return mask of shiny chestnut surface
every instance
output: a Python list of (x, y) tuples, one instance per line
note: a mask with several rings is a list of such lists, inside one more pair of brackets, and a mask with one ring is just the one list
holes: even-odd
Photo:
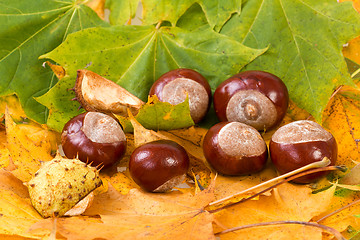
[[(89, 112), (87, 112), (76, 116), (66, 123), (63, 129), (61, 137), (62, 148), (67, 158), (77, 158), (80, 160), (87, 163), (92, 163), (93, 167), (98, 165), (106, 167), (110, 166), (121, 159), (125, 153), (126, 149), (126, 138), (119, 124), (113, 118), (101, 113), (94, 113), (97, 115), (101, 114), (106, 116), (106, 119), (111, 122), (112, 126), (116, 126), (116, 133), (104, 133), (109, 134), (119, 135), (121, 140), (112, 142), (101, 141), (97, 142), (90, 139), (83, 130), (84, 128), (84, 119)], [(99, 130), (98, 135), (100, 138), (102, 137), (101, 128), (94, 126), (94, 129), (90, 129), (87, 131), (94, 131)]]
[[(301, 120), (286, 125), (278, 129), (274, 134), (270, 142), (269, 148), (271, 159), (280, 174), (283, 174), (294, 170), (314, 162), (321, 161), (325, 157), (329, 158), (332, 166), (336, 164), (338, 150), (335, 138), (318, 124), (314, 122), (305, 120)], [(293, 182), (300, 183), (308, 183), (313, 182), (326, 175), (328, 172), (321, 172), (305, 176), (294, 180)]]
[(189, 158), (185, 149), (180, 145), (175, 142), (168, 140), (158, 140), (143, 145), (135, 149), (130, 158), (129, 165), (129, 170), (132, 178), (142, 188), (150, 192), (163, 192), (171, 189), (175, 185), (180, 183), (172, 180), (183, 180), (189, 167)]
[(254, 173), (263, 169), (266, 163), (268, 155), (268, 152), (266, 144), (258, 131), (254, 128), (245, 124), (237, 122), (220, 122), (209, 129), (203, 141), (203, 149), (205, 157), (213, 168), (220, 173), (227, 175), (241, 175)]
[[(279, 124), (285, 115), (288, 106), (289, 98), (287, 88), (281, 79), (270, 73), (256, 70), (242, 72), (231, 77), (220, 84), (215, 91), (213, 98), (215, 111), (217, 116), (220, 121), (237, 121), (235, 116), (244, 111), (244, 120), (239, 121), (254, 127), (259, 130), (269, 129)], [(245, 106), (236, 106), (236, 103), (229, 107), (229, 101), (231, 104), (233, 96), (234, 97), (241, 92), (239, 91), (249, 91), (248, 94), (244, 92), (245, 96), (239, 97), (239, 99), (249, 98), (249, 103), (245, 99), (242, 104)], [(253, 95), (258, 94), (261, 98), (258, 104), (271, 104), (271, 106), (264, 106), (263, 109), (256, 104), (258, 97)], [(245, 112), (247, 106), (249, 113)], [(268, 113), (263, 111), (273, 111)], [(260, 119), (263, 115), (264, 120)], [(260, 120), (264, 122), (258, 123)], [(237, 110), (240, 113), (236, 113)], [(267, 120), (266, 118), (272, 118)]]
[(191, 116), (196, 124), (201, 121), (208, 111), (211, 104), (211, 89), (206, 78), (196, 71), (191, 69), (181, 68), (179, 69), (172, 70), (162, 75), (152, 86), (149, 92), (149, 95), (156, 95), (160, 101), (168, 102), (174, 105), (183, 102), (186, 98), (187, 93), (189, 98), (190, 112)]

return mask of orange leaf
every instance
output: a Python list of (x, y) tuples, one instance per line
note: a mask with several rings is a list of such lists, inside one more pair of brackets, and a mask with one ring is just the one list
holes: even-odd
[[(109, 186), (109, 191), (96, 197), (93, 206), (85, 213), (89, 215), (99, 214), (101, 218), (101, 222), (94, 218), (78, 217), (57, 219), (57, 229), (61, 235), (68, 238), (77, 239), (91, 239), (95, 238), (110, 239), (186, 239), (215, 239), (212, 227), (213, 217), (210, 213), (203, 211), (203, 207), (207, 205), (213, 198), (213, 186), (193, 196), (191, 193), (183, 194), (176, 192), (164, 194), (158, 194), (146, 193), (133, 188), (125, 197)], [(52, 220), (44, 220), (34, 225), (32, 230), (44, 228), (52, 229)]]
[(93, 0), (89, 2), (88, 1), (87, 6), (88, 6), (94, 10), (100, 18), (104, 20), (105, 14), (104, 12), (105, 0)]
[[(343, 56), (357, 63), (358, 64), (360, 64), (360, 36), (353, 39), (348, 42), (348, 45), (343, 48)], [(353, 5), (356, 10), (360, 13), (360, 0), (340, 0), (339, 2), (349, 1), (353, 1)]]
[(62, 66), (53, 64), (51, 62), (47, 61), (44, 64), (46, 63), (51, 69), (60, 81), (63, 77), (64, 77), (66, 73), (64, 68)]
[(18, 179), (9, 172), (0, 169), (0, 211), (1, 215), (0, 220), (0, 234), (18, 235), (26, 237), (32, 237), (32, 234), (28, 233), (28, 229), (32, 226), (31, 225), (42, 219), (41, 217), (31, 205), (30, 200), (27, 189), (19, 179)]
[(348, 42), (348, 46), (347, 44), (343, 49), (343, 53), (344, 57), (345, 57), (357, 63), (358, 64), (360, 64), (360, 37), (356, 37)]

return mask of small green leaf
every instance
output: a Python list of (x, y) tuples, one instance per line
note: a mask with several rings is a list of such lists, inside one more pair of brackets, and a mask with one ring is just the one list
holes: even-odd
[(248, 46), (255, 48), (261, 48), (270, 45), (269, 51), (248, 65), (245, 69), (251, 69), (268, 71), (280, 77), (288, 87), (291, 99), (300, 107), (306, 110), (314, 116), (316, 120), (321, 121), (322, 112), (327, 104), (332, 93), (340, 85), (353, 85), (344, 58), (341, 53), (343, 44), (360, 34), (360, 16), (354, 9), (351, 2), (339, 3), (335, 1), (321, 0), (314, 1), (310, 0), (299, 1), (287, 0), (251, 0), (244, 2), (241, 14), (233, 16), (223, 27), (221, 33), (228, 35)]
[[(156, 130), (170, 130), (182, 128), (186, 128), (195, 125), (190, 115), (190, 112), (188, 98), (182, 103), (176, 105), (172, 105), (166, 102), (160, 102), (156, 96), (151, 96), (153, 97), (149, 97), (148, 101), (139, 111), (135, 118), (141, 125), (147, 129)], [(128, 117), (117, 116), (120, 122), (123, 127), (125, 132), (131, 132), (134, 130)]]
[[(114, 26), (107, 28), (92, 28), (69, 35), (66, 41), (53, 51), (42, 56), (42, 58), (50, 58), (64, 67), (69, 77), (63, 79), (45, 95), (37, 99), (51, 109), (48, 125), (58, 130), (62, 128), (68, 118), (76, 109), (70, 111), (66, 108), (73, 107), (67, 104), (74, 95), (66, 90), (74, 85), (77, 70), (88, 66), (88, 69), (120, 85), (136, 96), (146, 101), (150, 87), (161, 75), (173, 69), (180, 68), (188, 68), (196, 70), (205, 76), (214, 91), (218, 84), (237, 72), (247, 64), (263, 53), (266, 49), (255, 49), (249, 48), (230, 38), (214, 32), (206, 26), (192, 32), (175, 27), (162, 27), (158, 30), (153, 26)], [(66, 95), (68, 99), (66, 104)]]
[(129, 21), (130, 19), (134, 18), (136, 13), (139, 2), (139, 0), (130, 0), (126, 1), (122, 0), (107, 0), (106, 3), (105, 7), (110, 10), (109, 19), (110, 23), (113, 25), (123, 25)]
[(91, 9), (77, 1), (65, 0), (40, 0), (36, 1), (22, 0), (0, 0), (0, 95), (5, 95), (16, 92), (19, 97), (21, 104), (28, 117), (42, 123), (46, 122), (47, 116), (47, 109), (42, 105), (35, 101), (34, 97), (42, 95), (50, 89), (57, 81), (54, 75), (49, 68), (42, 68), (43, 61), (38, 59), (40, 55), (52, 50), (62, 42), (68, 34), (89, 27), (105, 25)]

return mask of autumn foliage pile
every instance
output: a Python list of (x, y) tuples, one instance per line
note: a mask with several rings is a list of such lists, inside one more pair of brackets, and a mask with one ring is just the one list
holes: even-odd
[[(360, 51), (360, 5), (358, 0), (339, 2), (330, 0), (271, 0), (224, 1), (198, 0), (168, 1), (142, 0), (141, 25), (132, 26), (139, 0), (122, 1), (118, 0), (96, 1), (62, 0), (17, 1), (0, 0), (0, 139), (0, 239), (217, 239), (352, 239), (360, 237), (360, 169), (360, 93), (359, 89)], [(339, 152), (337, 165), (347, 166), (347, 171), (332, 171), (328, 176), (313, 184), (301, 185), (278, 181), (264, 185), (257, 186), (278, 176), (271, 162), (259, 173), (246, 176), (231, 177), (216, 174), (206, 162), (202, 149), (202, 142), (208, 127), (218, 122), (212, 109), (200, 125), (192, 126), (186, 102), (172, 107), (147, 96), (151, 84), (165, 72), (178, 68), (196, 69), (207, 78), (213, 91), (225, 79), (243, 70), (263, 70), (275, 74), (283, 80), (288, 88), (291, 101), (282, 125), (301, 119), (315, 120), (333, 134), (338, 143)], [(103, 185), (95, 190), (92, 205), (80, 215), (44, 219), (32, 206), (27, 187), (23, 184), (30, 180), (43, 163), (49, 161), (59, 154), (60, 130), (70, 118), (82, 112), (70, 89), (74, 87), (77, 70), (85, 68), (113, 81), (146, 102), (137, 116), (119, 119), (127, 132), (128, 146), (124, 158), (115, 165), (100, 172)], [(190, 167), (185, 181), (171, 192), (156, 194), (143, 191), (131, 179), (128, 169), (129, 156), (137, 146), (157, 139), (170, 139), (182, 145), (190, 155)], [(268, 144), (276, 129), (261, 133)], [(106, 7), (107, 19), (103, 20)], [(162, 121), (166, 117), (166, 126)]]

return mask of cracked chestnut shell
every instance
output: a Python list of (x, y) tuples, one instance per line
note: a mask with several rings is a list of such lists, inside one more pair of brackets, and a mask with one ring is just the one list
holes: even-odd
[(215, 91), (213, 97), (215, 113), (220, 121), (238, 121), (252, 126), (258, 130), (263, 130), (272, 128), (279, 124), (285, 115), (288, 107), (289, 98), (287, 88), (280, 78), (268, 72), (253, 70), (255, 71), (247, 71), (234, 75), (220, 84)]
[(220, 122), (209, 129), (203, 141), (203, 151), (206, 159), (214, 169), (220, 173), (227, 175), (243, 175), (257, 172), (263, 169), (266, 163), (268, 155), (268, 152), (266, 144), (259, 132), (254, 128), (248, 125), (238, 122)]
[[(335, 139), (331, 133), (327, 131), (315, 122), (306, 120), (300, 120), (288, 124), (279, 128), (273, 135), (270, 142), (269, 148), (271, 159), (280, 174), (283, 174), (294, 170), (314, 162), (321, 161), (325, 157), (329, 158), (331, 165), (335, 165), (337, 158), (337, 144)], [(293, 180), (293, 182), (300, 183), (308, 183), (313, 182), (326, 175), (328, 172), (321, 172), (312, 174)]]
[(62, 148), (67, 158), (77, 158), (86, 163), (91, 163), (95, 166), (102, 165), (105, 167), (109, 166), (120, 160), (123, 156), (126, 150), (126, 137), (121, 127), (117, 121), (111, 117), (105, 114), (97, 112), (87, 112), (76, 116), (66, 123), (63, 129), (61, 137)]
[(206, 79), (199, 73), (195, 71), (190, 69), (180, 68), (168, 72), (162, 75), (152, 86), (149, 92), (149, 95), (156, 95), (160, 101), (169, 103), (173, 105), (179, 104), (185, 101), (188, 94), (189, 100), (190, 114), (194, 122), (197, 123), (201, 121), (204, 118), (208, 111), (211, 103), (211, 89)]
[(185, 179), (187, 171), (189, 167), (189, 158), (185, 149), (180, 145), (175, 142), (168, 140), (159, 140), (157, 141), (149, 142), (135, 149), (130, 158), (129, 165), (129, 170), (132, 178), (138, 185), (147, 191), (152, 192), (165, 192), (170, 190)]
[(91, 71), (82, 69), (77, 71), (77, 77), (74, 88), (76, 96), (73, 100), (77, 100), (86, 111), (93, 112), (100, 112), (109, 113), (127, 116), (127, 108), (135, 115), (144, 103), (144, 102), (135, 96), (125, 89), (118, 85), (114, 82), (103, 77)]

